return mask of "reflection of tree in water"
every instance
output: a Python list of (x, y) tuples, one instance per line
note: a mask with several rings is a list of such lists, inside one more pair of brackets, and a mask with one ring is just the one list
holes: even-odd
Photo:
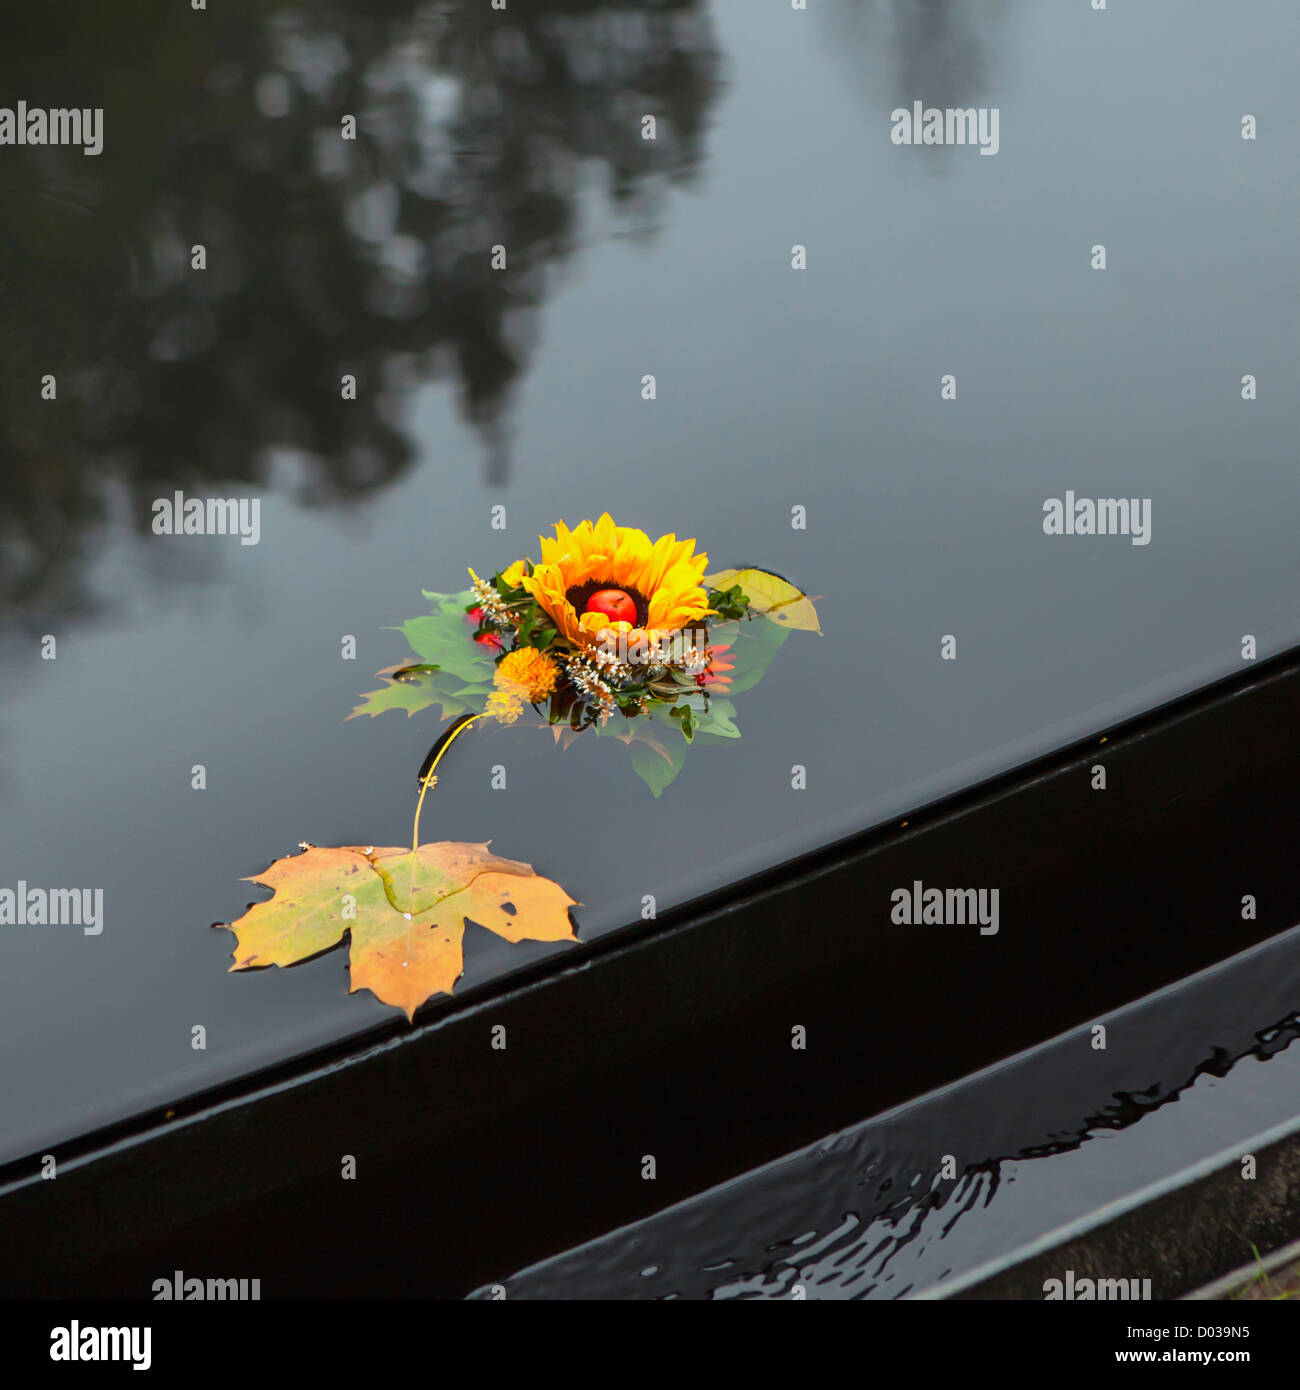
[[(696, 169), (718, 62), (701, 0), (528, 0), (497, 11), (481, 0), (277, 0), (225, 0), (205, 13), (140, 0), (36, 6), (0, 26), (0, 87), (36, 106), (103, 106), (105, 153), (5, 148), (0, 166), (0, 433), (9, 454), (0, 487), (0, 601), (44, 604), (79, 598), (78, 550), (102, 515), (105, 476), (126, 483), (136, 524), (148, 522), (149, 500), (177, 486), (263, 482), (272, 449), (294, 450), (309, 459), (313, 496), (325, 502), (386, 484), (415, 457), (401, 417), (411, 387), (444, 375), (457, 381), (463, 411), (488, 441), (490, 479), (505, 479), (503, 408), (527, 358), (530, 312), (544, 301), (547, 270), (574, 250), (582, 165), (602, 164), (611, 201), (644, 221), (659, 177), (685, 182)], [(58, 374), (58, 404), (40, 401), (40, 377)], [(206, 246), (208, 269), (190, 269), (190, 246)], [(357, 140), (341, 139), (340, 117), (357, 115)], [(641, 115), (656, 115), (657, 140), (641, 139)], [(341, 399), (343, 375), (357, 377), (358, 400)], [(491, 247), (506, 247), (506, 269), (492, 269)]]
[[(957, 107), (994, 104), (986, 99), (998, 86), (991, 73), (997, 49), (996, 31), (1007, 13), (1004, 0), (838, 0), (828, 15), (836, 51), (854, 57), (857, 69), (879, 67), (885, 79), (871, 94), (891, 110), (921, 100), (928, 106)], [(926, 157), (936, 165), (945, 162), (951, 152), (944, 146), (926, 146)]]
[(956, 0), (914, 0), (911, 4), (893, 6), (898, 61), (894, 78), (898, 104), (908, 104), (919, 97), (934, 106), (966, 106), (978, 103), (995, 85), (990, 76), (990, 42), (986, 30), (1003, 16), (1003, 7), (999, 0), (986, 0), (974, 5)]

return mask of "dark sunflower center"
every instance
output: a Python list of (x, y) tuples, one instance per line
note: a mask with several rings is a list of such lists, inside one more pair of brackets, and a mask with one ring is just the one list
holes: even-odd
[(603, 580), (591, 579), (580, 585), (572, 586), (566, 592), (566, 598), (579, 615), (585, 612), (587, 604), (592, 595), (602, 590), (616, 589), (626, 593), (636, 607), (636, 627), (644, 628), (648, 619), (648, 599), (636, 589), (615, 580)]

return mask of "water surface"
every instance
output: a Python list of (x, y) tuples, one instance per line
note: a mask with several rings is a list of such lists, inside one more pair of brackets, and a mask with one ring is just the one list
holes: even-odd
[[(293, 970), (227, 977), (230, 921), (257, 891), (239, 881), (299, 844), (404, 843), (431, 718), (341, 721), (377, 669), (407, 655), (390, 626), (419, 611), (421, 588), (447, 589), (535, 547), (538, 531), (610, 509), (622, 523), (697, 537), (719, 563), (762, 563), (818, 594), (825, 638), (794, 635), (762, 685), (740, 699), (741, 744), (693, 751), (679, 780), (656, 802), (606, 739), (555, 753), (522, 728), (463, 739), (424, 818), (425, 835), (493, 842), (571, 889), (585, 940), (637, 920), (646, 893), (663, 908), (923, 803), (1240, 667), (1243, 633), (1266, 655), (1296, 643), (1297, 135), (1294, 71), (1300, 13), (1282, 0), (1237, 7), (1163, 0), (1097, 14), (1084, 4), (819, 2), (805, 12), (735, 0), (594, 7), (583, 0), (534, 0), (501, 13), (466, 3), (224, 3), (205, 15), (126, 0), (12, 14), (0, 25), (0, 89), (31, 104), (103, 106), (105, 152), (0, 148), (0, 651), (0, 816), (5, 883), (103, 888), (105, 930), (5, 927), (0, 1022), (11, 1067), (0, 1115), (0, 1158), (38, 1153), (79, 1133), (387, 1023), (391, 1011), (348, 990), (340, 952)], [(152, 502), (175, 491), (261, 499), (261, 542), (151, 534)], [(1043, 500), (1065, 493), (1152, 498), (1152, 542), (1043, 535)], [(892, 145), (889, 112), (911, 102), (1000, 109), (1000, 151)], [(471, 930), (464, 989), (566, 948), (508, 945)], [(1244, 112), (1258, 116), (1259, 140), (1240, 140)]]

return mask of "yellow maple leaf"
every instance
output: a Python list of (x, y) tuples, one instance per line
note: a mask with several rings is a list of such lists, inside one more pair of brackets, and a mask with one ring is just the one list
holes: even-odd
[(416, 1009), (435, 993), (450, 993), (463, 971), (463, 937), (466, 921), (476, 922), (509, 942), (578, 940), (568, 913), (577, 904), (559, 885), (536, 874), (529, 865), (490, 854), (487, 844), (446, 842), (423, 845), (414, 851), (397, 848), (303, 846), (304, 853), (283, 858), (249, 880), (273, 889), (273, 896), (225, 927), (236, 934), (232, 971), (297, 964), (336, 946), (350, 933), (351, 990), (370, 989), (382, 1002), (399, 1007), (412, 1019)]
[(784, 627), (822, 633), (813, 601), (799, 589), (780, 576), (770, 572), (751, 567), (740, 569), (728, 569), (704, 576), (704, 581), (711, 589), (724, 590), (738, 584), (748, 598), (752, 611)]

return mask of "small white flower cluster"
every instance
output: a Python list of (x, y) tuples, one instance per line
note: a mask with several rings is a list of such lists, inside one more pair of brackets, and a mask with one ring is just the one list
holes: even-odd
[(511, 625), (511, 618), (494, 586), (488, 582), (477, 578), (471, 587), (475, 602), (483, 611), (484, 617), (501, 626)]
[(587, 657), (594, 670), (608, 683), (621, 684), (636, 678), (636, 673), (631, 665), (619, 658), (616, 649), (600, 646), (595, 646), (587, 650)]
[(566, 671), (569, 678), (578, 690), (598, 704), (600, 721), (605, 722), (613, 712), (616, 704), (613, 692), (591, 659), (586, 655), (571, 657), (566, 663)]
[(682, 664), (685, 671), (689, 674), (695, 676), (705, 672), (712, 661), (713, 649), (708, 645), (695, 647), (688, 652)]

